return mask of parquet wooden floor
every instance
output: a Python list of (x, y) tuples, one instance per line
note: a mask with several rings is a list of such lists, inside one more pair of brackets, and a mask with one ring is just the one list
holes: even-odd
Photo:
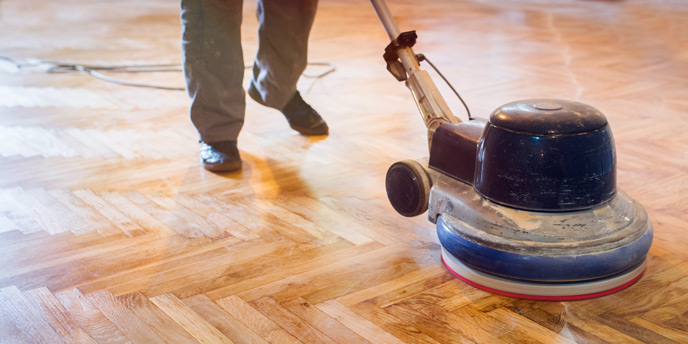
[[(209, 174), (199, 165), (197, 137), (187, 117), (188, 98), (184, 92), (125, 87), (75, 73), (45, 74), (43, 66), (20, 68), (0, 59), (0, 343), (159, 343), (465, 343), (688, 343), (688, 173), (688, 3), (681, 1), (601, 1), (563, 0), (431, 1), (389, 0), (402, 30), (417, 29), (420, 39), (415, 51), (424, 53), (451, 79), (477, 116), (486, 117), (494, 108), (517, 99), (546, 97), (576, 99), (600, 108), (610, 120), (618, 149), (618, 185), (647, 208), (656, 230), (644, 278), (628, 289), (604, 298), (575, 302), (531, 302), (493, 295), (455, 280), (441, 265), (434, 226), (422, 216), (409, 219), (396, 214), (386, 200), (383, 180), (388, 166), (395, 161), (427, 156), (425, 130), (408, 90), (387, 73), (381, 54), (388, 41), (369, 3), (363, 0), (323, 0), (312, 32), (310, 60), (332, 62), (338, 70), (320, 79), (302, 78), (299, 86), (306, 99), (327, 119), (332, 132), (327, 138), (306, 138), (291, 131), (279, 113), (249, 101), (247, 121), (238, 143), (244, 161), (243, 172), (224, 175)], [(180, 62), (179, 4), (175, 1), (35, 0), (0, 0), (0, 54), (22, 63), (46, 60), (109, 65)], [(256, 50), (255, 4), (249, 0), (244, 7), (244, 53), (248, 64)], [(131, 81), (183, 87), (181, 72), (113, 75)], [(460, 105), (445, 92), (449, 104), (462, 116)]]

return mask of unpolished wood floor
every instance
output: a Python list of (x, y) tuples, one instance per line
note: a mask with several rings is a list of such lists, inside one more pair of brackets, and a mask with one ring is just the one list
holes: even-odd
[[(424, 128), (407, 89), (387, 74), (381, 54), (388, 41), (368, 1), (322, 0), (312, 35), (310, 60), (332, 62), (338, 70), (322, 79), (303, 79), (299, 85), (306, 99), (328, 120), (332, 134), (324, 138), (305, 138), (290, 130), (279, 113), (250, 102), (239, 146), (244, 161), (243, 172), (224, 175), (208, 174), (199, 164), (197, 137), (187, 117), (188, 98), (184, 92), (135, 88), (106, 83), (81, 73), (45, 74), (46, 65), (17, 69), (10, 62), (0, 60), (0, 342), (100, 342), (373, 343), (536, 342), (688, 343), (688, 176), (688, 4), (682, 1), (431, 1), (389, 0), (402, 30), (416, 29), (421, 39), (416, 47), (444, 71), (477, 115), (486, 117), (496, 106), (518, 99), (548, 97), (582, 100), (604, 111), (613, 127), (618, 153), (618, 185), (647, 208), (656, 230), (644, 278), (628, 289), (607, 297), (581, 302), (531, 302), (496, 296), (471, 287), (452, 277), (441, 264), (434, 226), (423, 217), (408, 219), (396, 214), (386, 200), (383, 175), (393, 161), (427, 156)], [(177, 1), (33, 0), (0, 0), (0, 54), (26, 64), (44, 60), (106, 65), (180, 63), (180, 27)], [(246, 2), (244, 12), (245, 58), (249, 64), (256, 48), (255, 3)], [(180, 72), (110, 75), (130, 81), (184, 86)], [(457, 114), (464, 116), (458, 104), (446, 93)], [(322, 72), (316, 65), (308, 74)]]

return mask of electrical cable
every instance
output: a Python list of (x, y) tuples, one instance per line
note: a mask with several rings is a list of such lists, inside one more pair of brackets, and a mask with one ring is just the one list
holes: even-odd
[(336, 67), (332, 63), (328, 62), (308, 62), (309, 67), (310, 66), (324, 66), (330, 68), (325, 71), (319, 74), (313, 75), (306, 74), (302, 74), (302, 76), (307, 78), (314, 79), (319, 79), (327, 75), (336, 71)]
[(473, 120), (472, 116), (468, 107), (464, 100), (447, 79), (439, 70), (425, 55), (421, 54), (417, 54), (416, 57), (417, 58), (419, 62), (424, 61), (426, 61), (444, 81), (459, 99), (463, 105), (466, 111), (469, 120)]
[[(29, 63), (20, 63), (13, 59), (5, 56), (0, 56), (0, 60), (4, 60), (14, 65), (18, 70), (43, 66), (46, 73), (81, 73), (89, 75), (104, 81), (126, 86), (150, 88), (165, 90), (184, 91), (184, 87), (165, 86), (143, 83), (137, 83), (120, 80), (101, 73), (103, 71), (110, 73), (142, 73), (165, 72), (179, 72), (183, 71), (181, 65), (177, 64), (152, 64), (130, 65), (113, 65), (109, 66), (80, 64), (46, 60), (40, 60)], [(335, 71), (336, 67), (332, 63), (326, 62), (309, 62), (308, 66), (323, 66), (330, 67), (325, 71), (316, 75), (303, 74), (304, 78), (319, 79)], [(244, 68), (249, 69), (253, 67), (249, 65)]]

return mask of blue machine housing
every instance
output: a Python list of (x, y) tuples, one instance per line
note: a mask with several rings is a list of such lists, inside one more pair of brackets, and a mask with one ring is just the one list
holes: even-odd
[(479, 121), (441, 125), (433, 135), (428, 172), (433, 178), (428, 211), (429, 220), (437, 223), (437, 231), (440, 242), (447, 251), (467, 266), (495, 275), (513, 279), (549, 283), (594, 280), (620, 274), (638, 267), (643, 263), (651, 245), (653, 233), (651, 222), (641, 205), (616, 188), (616, 156), (612, 134), (606, 119), (600, 111), (590, 106), (572, 101), (533, 99), (506, 104), (494, 111), (487, 122)]
[(538, 211), (570, 211), (588, 209), (612, 199), (616, 192), (616, 156), (612, 134), (606, 119), (600, 111), (591, 106), (573, 101), (534, 99), (506, 104), (492, 113), (488, 123), (480, 122), (481, 131), (475, 131), (476, 124), (445, 124), (438, 129), (433, 137), (429, 166), (474, 186), (476, 191), (488, 200), (514, 208)]

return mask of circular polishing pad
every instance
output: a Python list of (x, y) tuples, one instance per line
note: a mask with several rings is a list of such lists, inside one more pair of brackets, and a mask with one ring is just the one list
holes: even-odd
[[(472, 190), (444, 192), (433, 186), (432, 204), (447, 204), (452, 205), (432, 212), (441, 214), (436, 219), (437, 234), (442, 247), (465, 265), (493, 276), (499, 276), (512, 280), (520, 280), (541, 283), (566, 283), (578, 281), (591, 281), (625, 273), (639, 266), (645, 259), (652, 242), (653, 232), (652, 225), (643, 208), (620, 190), (611, 202), (586, 211), (553, 213), (524, 211), (497, 205), (480, 198)], [(438, 182), (441, 187), (451, 188)]]
[(566, 283), (537, 283), (517, 280), (513, 280), (491, 275), (474, 269), (464, 264), (442, 247), (442, 260), (451, 273), (463, 281), (477, 288), (497, 294), (522, 299), (546, 301), (568, 301), (589, 299), (608, 295), (624, 289), (636, 282), (641, 276), (646, 265), (645, 261), (631, 270), (606, 278)]

